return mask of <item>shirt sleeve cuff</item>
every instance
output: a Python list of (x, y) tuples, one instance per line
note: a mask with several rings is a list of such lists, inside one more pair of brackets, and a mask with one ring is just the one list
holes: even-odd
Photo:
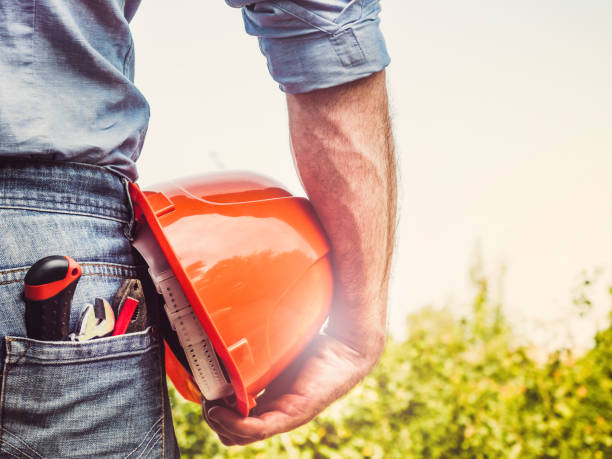
[(379, 24), (379, 17), (361, 22), (356, 22), (344, 27), (332, 34), (321, 30), (298, 36), (259, 36), (260, 47), (267, 60), (269, 71), (284, 92), (292, 94), (303, 93), (318, 89), (331, 87), (363, 78), (382, 70), (391, 62)]

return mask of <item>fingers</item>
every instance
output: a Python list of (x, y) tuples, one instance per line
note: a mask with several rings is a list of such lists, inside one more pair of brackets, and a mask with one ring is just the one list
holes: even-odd
[[(238, 444), (242, 444), (245, 442), (250, 442), (250, 438), (243, 434), (233, 432), (219, 420), (219, 416), (218, 411), (223, 410), (229, 411), (224, 408), (212, 407), (207, 411), (206, 418), (209, 425), (218, 435), (223, 444), (227, 446)], [(229, 416), (235, 415), (235, 413), (230, 412)]]
[(298, 419), (292, 418), (285, 413), (278, 411), (269, 411), (257, 417), (250, 417), (244, 418), (229, 409), (219, 406), (214, 406), (205, 412), (205, 417), (210, 426), (218, 434), (220, 439), (225, 446), (236, 445), (244, 445), (267, 438), (272, 436), (292, 429), (302, 424)]
[(231, 410), (223, 407), (222, 404), (215, 402), (206, 402), (202, 407), (202, 413), (204, 418), (208, 424), (217, 434), (220, 440), (225, 446), (229, 446), (239, 444), (246, 444), (256, 440), (250, 440), (250, 436), (243, 434), (233, 432), (226, 427), (218, 418), (218, 410), (228, 411), (225, 416), (232, 418), (235, 416), (240, 417)]
[(333, 401), (345, 393), (357, 382), (360, 369), (352, 358), (346, 358), (346, 346), (336, 340), (327, 338), (317, 340), (304, 359), (297, 364), (293, 364), (274, 380), (257, 400), (257, 405), (251, 412), (251, 417), (244, 418), (231, 409), (222, 401), (205, 401), (203, 408), (203, 416), (225, 445), (246, 445), (298, 427), (311, 420)]

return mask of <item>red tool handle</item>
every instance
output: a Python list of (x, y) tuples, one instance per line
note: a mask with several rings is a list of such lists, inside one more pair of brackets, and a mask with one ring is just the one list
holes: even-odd
[(126, 331), (128, 327), (136, 309), (139, 303), (138, 301), (128, 296), (125, 301), (115, 325), (115, 328), (113, 332), (112, 336), (123, 335)]
[(27, 271), (24, 281), (25, 318), (27, 333), (30, 338), (49, 341), (57, 341), (66, 340), (68, 336), (71, 303), (77, 283), (82, 273), (82, 269), (76, 261), (67, 256), (50, 256), (39, 260)]

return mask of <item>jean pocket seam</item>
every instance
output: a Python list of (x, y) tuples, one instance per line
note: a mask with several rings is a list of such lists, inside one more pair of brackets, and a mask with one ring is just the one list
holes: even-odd
[(47, 342), (19, 336), (5, 336), (6, 346), (5, 368), (12, 368), (22, 363), (30, 365), (53, 366), (97, 362), (129, 358), (154, 352), (160, 347), (160, 343), (154, 334), (154, 327), (149, 327), (142, 331), (117, 336), (113, 336), (82, 342), (60, 341)]
[[(104, 262), (88, 261), (84, 260), (79, 262), (83, 270), (82, 276), (93, 277), (130, 278), (136, 278), (147, 272), (146, 265), (137, 265), (123, 264)], [(5, 285), (22, 282), (30, 266), (19, 266), (17, 267), (0, 270), (0, 285)]]
[[(7, 406), (23, 406), (22, 404), (9, 403), (11, 391), (11, 385), (7, 385), (8, 379), (14, 370), (5, 371), (9, 367), (5, 365), (5, 370), (2, 382), (2, 390), (1, 411), (0, 415), (3, 419), (0, 422), (0, 436), (3, 436), (5, 446), (0, 456), (4, 457), (2, 453), (10, 454), (15, 457), (27, 457), (33, 459), (38, 459), (44, 457), (31, 447), (29, 442), (23, 439), (12, 431), (6, 429), (4, 422), (12, 422), (19, 419), (12, 416), (7, 410)], [(150, 450), (150, 443), (157, 444), (156, 440), (161, 430), (161, 425), (162, 418), (158, 412), (146, 431), (144, 431), (145, 425), (141, 425), (136, 432), (146, 432), (131, 439), (126, 437), (122, 450), (124, 455), (126, 450), (129, 451), (128, 447), (132, 447), (133, 451), (129, 457), (132, 458), (143, 450)], [(38, 442), (40, 441), (34, 437), (28, 440), (35, 442), (35, 446), (40, 446), (44, 452), (47, 445)], [(156, 393), (155, 387), (158, 383), (153, 383), (150, 388)], [(133, 444), (140, 438), (137, 447)], [(26, 431), (26, 439), (31, 435)], [(147, 361), (155, 358), (153, 357), (147, 357)], [(146, 349), (155, 353), (155, 349)], [(141, 457), (147, 457), (144, 453)], [(25, 428), (30, 428), (24, 424)], [(16, 383), (14, 380), (12, 386)], [(86, 400), (82, 398), (80, 400)]]
[[(114, 216), (90, 212), (67, 209), (58, 209), (42, 207), (39, 202), (31, 204), (28, 202), (23, 205), (7, 204), (3, 204), (0, 197), (0, 209), (17, 210), (32, 211), (46, 213), (70, 215), (75, 215), (102, 219), (124, 224), (128, 224), (129, 221)], [(55, 204), (53, 201), (51, 204)]]
[[(162, 442), (162, 437), (158, 437), (153, 443), (148, 446), (146, 450), (141, 453), (136, 459), (139, 459), (143, 457), (146, 457), (145, 454), (147, 455), (152, 451), (153, 451), (156, 446)], [(162, 449), (162, 459), (164, 456), (164, 452)], [(158, 432), (161, 432), (161, 427), (159, 430), (158, 428)]]
[[(23, 359), (26, 355), (31, 344), (27, 341), (25, 347), (20, 354), (17, 353), (12, 350), (11, 342), (12, 343), (16, 340), (8, 335), (5, 339), (6, 347), (5, 370), (3, 376), (7, 376), (9, 370), (19, 364)], [(17, 358), (13, 361), (12, 357)]]
[[(77, 358), (71, 359), (53, 360), (39, 359), (28, 355), (28, 363), (39, 365), (66, 365), (83, 363), (96, 362), (119, 359), (129, 357), (145, 354), (154, 351), (160, 345), (156, 344), (152, 344), (149, 348), (140, 350), (128, 351), (106, 355), (93, 356), (90, 358)], [(14, 362), (9, 362), (12, 366), (17, 365), (23, 356), (20, 356), (18, 360)]]
[[(11, 457), (14, 457), (19, 459), (20, 457), (14, 454), (10, 451), (8, 450), (4, 450), (6, 451), (2, 451), (2, 454), (5, 454)], [(5, 444), (9, 447), (14, 449), (14, 448), (11, 444), (4, 442), (2, 443)], [(27, 455), (26, 457), (28, 457)]]
[[(7, 445), (12, 448), (16, 450), (20, 453), (29, 458), (34, 459), (34, 457), (43, 458), (43, 456), (37, 451), (31, 447), (22, 439), (17, 435), (2, 427), (3, 439), (2, 443)], [(22, 445), (21, 447), (27, 448), (33, 456), (21, 449), (13, 443), (5, 438), (5, 433), (12, 437)]]
[[(162, 430), (161, 425), (151, 437), (147, 443), (144, 449), (135, 459), (139, 459), (148, 456), (151, 451), (160, 443), (161, 439), (160, 435)], [(163, 458), (163, 451), (162, 456)]]
[[(147, 451), (146, 447), (155, 436), (159, 432), (161, 432), (161, 424), (163, 420), (163, 417), (160, 417), (151, 427), (142, 440), (125, 458), (126, 459), (133, 455), (135, 453), (145, 444), (145, 449), (138, 457), (142, 457), (142, 453)], [(146, 440), (146, 445), (145, 443)]]

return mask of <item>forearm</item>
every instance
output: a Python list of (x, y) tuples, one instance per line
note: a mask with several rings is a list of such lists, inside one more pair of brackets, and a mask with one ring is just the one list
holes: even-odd
[(386, 308), (390, 262), (393, 249), (396, 212), (396, 170), (388, 107), (384, 71), (370, 77), (337, 87), (296, 95), (287, 95), (292, 150), (303, 185), (331, 240), (336, 281), (335, 299), (326, 333), (352, 348), (368, 368), (376, 361), (384, 344), (386, 325)]

